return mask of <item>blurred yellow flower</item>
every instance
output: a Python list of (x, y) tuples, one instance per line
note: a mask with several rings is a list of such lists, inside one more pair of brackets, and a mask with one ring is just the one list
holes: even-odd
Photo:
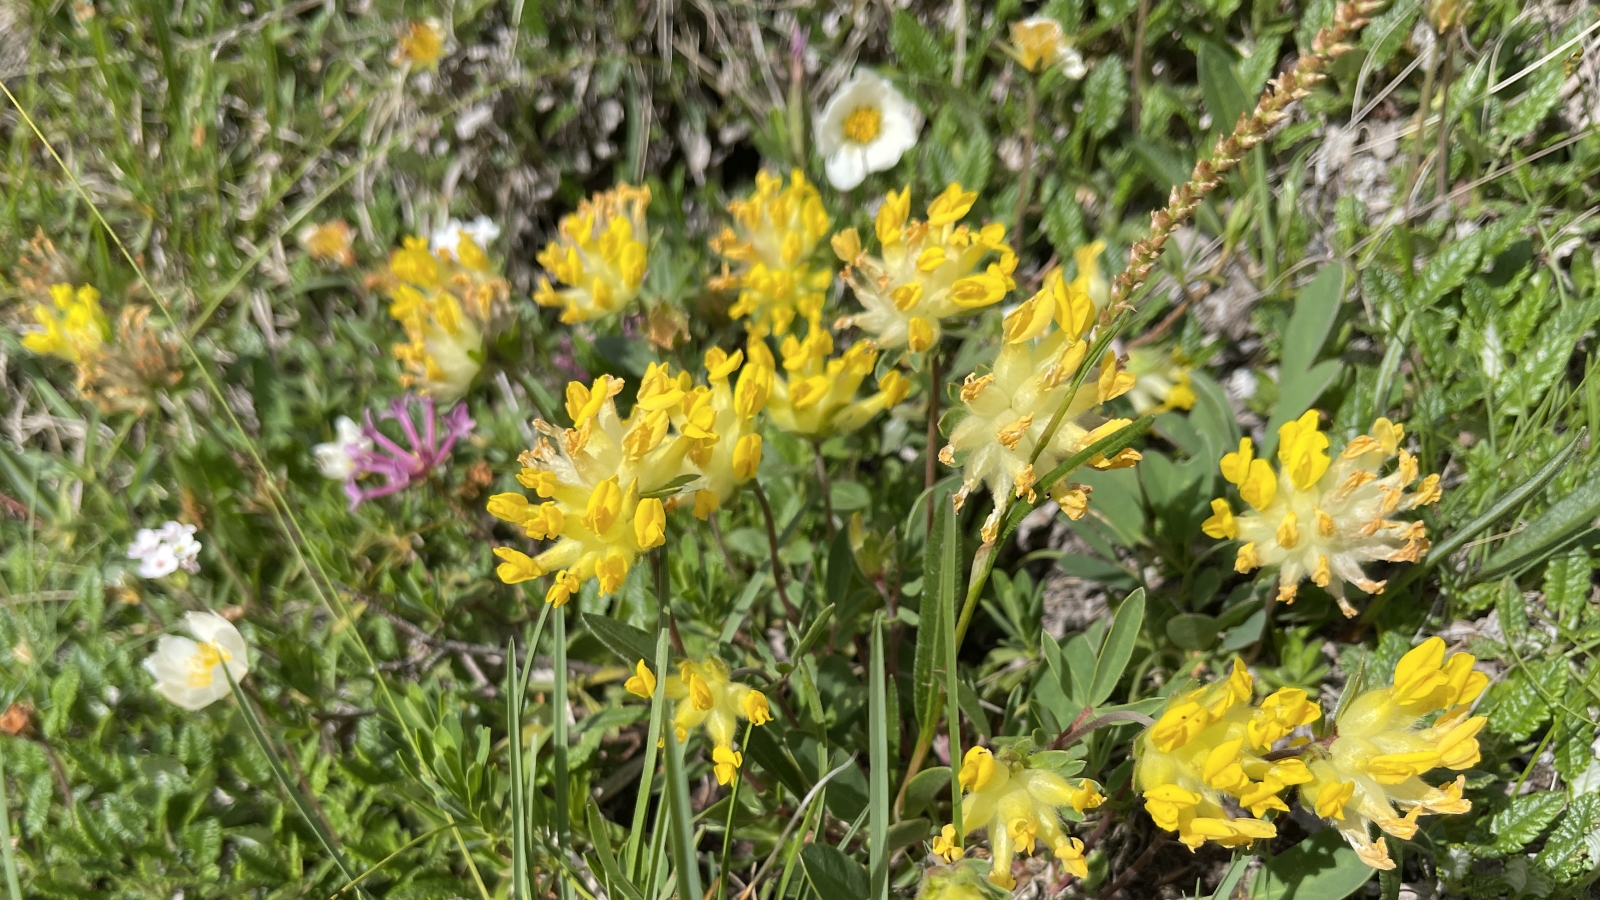
[[(1087, 294), (1067, 284), (1058, 269), (1047, 275), (1043, 289), (1004, 319), (1004, 343), (989, 373), (969, 375), (961, 387), (961, 416), (939, 458), (946, 465), (963, 469), (963, 485), (955, 496), (958, 510), (978, 484), (987, 485), (996, 505), (981, 530), (985, 541), (995, 541), (1003, 512), (1013, 496), (1035, 500), (1035, 481), (1067, 457), (1131, 423), (1127, 418), (1085, 422), (1091, 410), (1128, 391), (1135, 381), (1110, 352), (1098, 361), (1086, 360), (1095, 313)], [(1081, 518), (1087, 507), (1087, 489), (1062, 479), (1052, 486), (1052, 496), (1072, 519)], [(1097, 469), (1123, 468), (1139, 461), (1140, 453), (1127, 448), (1111, 457), (1097, 456), (1087, 463)], [(1064, 403), (1068, 406), (1060, 425), (1033, 465), (1029, 463), (1051, 418)], [(1100, 369), (1069, 398), (1068, 393), (1074, 377), (1084, 365), (1097, 363)]]
[[(679, 673), (666, 677), (665, 696), (674, 703), (673, 725), (678, 742), (687, 741), (690, 729), (703, 728), (713, 747), (712, 757), (718, 784), (730, 783), (742, 763), (742, 754), (733, 748), (739, 719), (745, 719), (757, 727), (771, 721), (766, 695), (742, 683), (731, 681), (728, 665), (714, 656), (698, 662), (685, 660), (679, 664)], [(648, 699), (654, 693), (655, 677), (642, 659), (636, 665), (636, 675), (624, 685), (630, 693)]]
[[(1098, 807), (1105, 800), (1093, 783), (1083, 778), (1074, 785), (1048, 768), (1035, 766), (1014, 749), (1004, 749), (999, 756), (984, 747), (973, 747), (966, 753), (957, 777), (963, 789), (962, 821), (965, 834), (982, 827), (988, 832), (992, 860), (989, 881), (1007, 890), (1016, 886), (1010, 868), (1017, 853), (1032, 854), (1040, 842), (1049, 848), (1064, 870), (1082, 879), (1088, 875), (1083, 842), (1066, 834), (1059, 809), (1070, 806), (1079, 816), (1084, 810)], [(952, 826), (947, 826), (933, 848), (950, 862), (959, 857)]]
[[(650, 188), (621, 184), (610, 191), (600, 193), (582, 202), (577, 211), (562, 218), (558, 226), (558, 236), (538, 254), (538, 260), (551, 277), (541, 279), (533, 298), (542, 306), (562, 306), (561, 321), (571, 323), (613, 316), (638, 296), (646, 271), (648, 234), (645, 214), (651, 199)], [(558, 290), (550, 278), (568, 287)]]
[(391, 253), (386, 270), (371, 277), (369, 283), (384, 290), (390, 301), (389, 314), (405, 328), (407, 342), (394, 345), (393, 353), (406, 369), (401, 385), (416, 388), (446, 403), (462, 397), (481, 368), (485, 340), (509, 315), (509, 282), (495, 273), (485, 252), (468, 237), (463, 236), (454, 253), (431, 253), (427, 238), (406, 236), (400, 249)]
[(1190, 381), (1190, 366), (1180, 361), (1177, 353), (1171, 348), (1160, 346), (1140, 346), (1129, 349), (1127, 356), (1127, 369), (1135, 378), (1127, 396), (1138, 415), (1157, 414), (1177, 409), (1192, 409), (1197, 399)]
[[(1243, 439), (1237, 452), (1226, 454), (1220, 463), (1223, 476), (1237, 487), (1249, 509), (1236, 516), (1225, 499), (1212, 500), (1213, 516), (1202, 525), (1206, 534), (1214, 538), (1243, 540), (1234, 568), (1241, 573), (1263, 566), (1280, 566), (1278, 600), (1293, 603), (1300, 582), (1307, 577), (1334, 596), (1346, 617), (1357, 613), (1344, 597), (1347, 582), (1367, 594), (1381, 591), (1384, 584), (1367, 578), (1360, 565), (1367, 561), (1416, 562), (1429, 547), (1424, 523), (1390, 518), (1437, 501), (1442, 494), (1438, 475), (1429, 475), (1408, 492), (1419, 475), (1416, 459), (1398, 446), (1404, 434), (1403, 427), (1380, 417), (1369, 434), (1353, 439), (1336, 459), (1329, 457), (1329, 438), (1318, 430), (1318, 413), (1313, 410), (1279, 429), (1278, 473), (1264, 459), (1254, 458), (1251, 440)], [(1398, 464), (1391, 474), (1379, 477), (1378, 471), (1398, 453)]]
[[(835, 358), (833, 337), (825, 327), (812, 326), (803, 341), (790, 334), (781, 345), (784, 376), (773, 376), (768, 411), (769, 418), (781, 429), (815, 440), (857, 430), (879, 413), (900, 403), (909, 391), (909, 381), (895, 369), (879, 378), (877, 393), (858, 399), (859, 386), (874, 369), (878, 353), (873, 341), (859, 341)], [(772, 355), (763, 340), (754, 337), (748, 346), (753, 364), (761, 364), (770, 372), (776, 368)]]
[(446, 37), (442, 24), (434, 19), (411, 21), (399, 39), (392, 61), (397, 65), (408, 65), (423, 68), (435, 68), (444, 54)]
[(68, 283), (50, 285), (50, 304), (36, 303), (33, 310), (34, 318), (41, 329), (23, 334), (22, 345), (36, 354), (53, 355), (77, 364), (80, 368), (93, 366), (100, 356), (110, 329), (109, 322), (99, 302), (101, 295), (97, 289), (87, 284), (75, 289)]
[(866, 254), (855, 228), (838, 232), (831, 241), (836, 254), (846, 265), (843, 274), (864, 310), (839, 321), (840, 328), (852, 324), (869, 333), (880, 348), (889, 349), (905, 346), (918, 353), (936, 345), (942, 334), (941, 321), (995, 304), (1016, 286), (1012, 276), (1018, 260), (1005, 239), (1005, 226), (993, 222), (975, 230), (959, 223), (977, 200), (977, 192), (963, 190), (959, 184), (952, 184), (929, 204), (927, 221), (910, 220), (910, 189), (889, 193), (876, 216), (875, 228), (882, 256)]
[(340, 266), (353, 266), (357, 259), (353, 250), (353, 232), (349, 225), (341, 219), (306, 225), (297, 232), (297, 240), (313, 261), (333, 263)]
[(1065, 76), (1074, 80), (1083, 78), (1087, 72), (1082, 57), (1066, 40), (1062, 26), (1058, 20), (1044, 16), (1035, 16), (1013, 23), (1010, 27), (1011, 40), (1015, 47), (1019, 62), (1030, 72), (1036, 72), (1053, 65), (1058, 65)]
[(799, 169), (794, 169), (786, 188), (782, 179), (765, 171), (758, 173), (755, 192), (727, 204), (736, 226), (725, 229), (709, 243), (713, 250), (736, 267), (732, 272), (725, 261), (723, 275), (712, 280), (711, 287), (720, 290), (739, 290), (738, 298), (728, 315), (744, 319), (751, 334), (760, 337), (769, 334), (786, 335), (797, 316), (815, 325), (820, 321), (825, 294), (834, 274), (827, 264), (814, 264), (815, 248), (832, 225), (818, 193)]
[[(1462, 652), (1446, 656), (1446, 642), (1435, 636), (1408, 652), (1397, 664), (1392, 686), (1364, 692), (1350, 702), (1336, 720), (1336, 738), (1325, 747), (1313, 746), (1307, 756), (1311, 779), (1301, 786), (1301, 804), (1330, 821), (1369, 867), (1394, 869), (1383, 840), (1372, 838), (1371, 825), (1402, 840), (1414, 837), (1421, 814), (1458, 814), (1470, 811), (1472, 803), (1462, 797), (1465, 775), (1435, 787), (1420, 777), (1435, 768), (1466, 770), (1479, 762), (1477, 734), (1487, 722), (1486, 717), (1469, 717), (1470, 706), (1488, 685), (1488, 676), (1473, 669), (1475, 658)], [(1422, 725), (1423, 718), (1440, 712), (1430, 725)]]

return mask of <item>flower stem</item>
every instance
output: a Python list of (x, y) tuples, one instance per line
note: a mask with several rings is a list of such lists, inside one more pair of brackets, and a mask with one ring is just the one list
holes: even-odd
[(935, 511), (932, 490), (937, 479), (936, 448), (939, 439), (938, 426), (940, 390), (940, 369), (937, 344), (928, 350), (929, 381), (925, 457), (925, 490), (927, 497), (927, 533), (931, 539)]
[(752, 480), (754, 493), (762, 510), (770, 549), (773, 574), (776, 590), (783, 605), (787, 616), (794, 625), (799, 626), (800, 618), (798, 611), (789, 600), (786, 589), (786, 581), (779, 556), (779, 543), (773, 515), (770, 504), (759, 482)]

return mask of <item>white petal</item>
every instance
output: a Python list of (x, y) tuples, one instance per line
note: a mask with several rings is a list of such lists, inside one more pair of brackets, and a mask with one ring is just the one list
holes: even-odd
[(916, 144), (916, 133), (910, 122), (902, 117), (885, 117), (883, 121), (883, 130), (876, 140), (866, 147), (865, 160), (868, 171), (877, 172), (888, 170), (897, 163), (905, 152)]
[(847, 143), (842, 132), (844, 120), (859, 107), (866, 106), (883, 108), (886, 96), (894, 93), (893, 88), (873, 71), (862, 69), (855, 72), (851, 79), (834, 94), (814, 122), (814, 131), (819, 153), (830, 158)]
[(854, 189), (862, 183), (867, 173), (866, 154), (860, 145), (849, 144), (840, 148), (826, 159), (826, 173), (830, 182), (836, 189), (846, 191)]
[(199, 641), (205, 643), (216, 643), (232, 652), (233, 645), (229, 641), (237, 641), (241, 647), (242, 642), (234, 625), (221, 616), (209, 611), (188, 612), (185, 618), (186, 629)]

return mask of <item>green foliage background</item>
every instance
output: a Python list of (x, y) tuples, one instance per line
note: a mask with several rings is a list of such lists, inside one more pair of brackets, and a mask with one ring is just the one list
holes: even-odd
[[(0, 703), (30, 710), (21, 734), (0, 736), (12, 892), (31, 897), (332, 897), (350, 881), (288, 798), (232, 700), (189, 715), (156, 697), (139, 663), (185, 610), (237, 608), (256, 661), (246, 685), (290, 772), (372, 897), (507, 897), (525, 858), (535, 892), (623, 893), (602, 860), (628, 839), (650, 707), (626, 701), (620, 682), (633, 658), (655, 658), (656, 583), (643, 564), (614, 598), (585, 591), (522, 666), (528, 702), (512, 710), (508, 640), (527, 652), (539, 599), (494, 578), (486, 494), (508, 488), (533, 414), (557, 419), (565, 366), (635, 378), (657, 354), (640, 336), (566, 328), (528, 302), (538, 249), (581, 197), (619, 180), (647, 180), (655, 194), (648, 296), (689, 311), (692, 334), (673, 364), (742, 340), (705, 278), (714, 265), (704, 244), (761, 165), (822, 175), (808, 135), (811, 113), (857, 62), (888, 73), (928, 116), (917, 148), (851, 196), (824, 191), (837, 227), (867, 224), (866, 199), (909, 183), (918, 205), (951, 180), (979, 190), (981, 217), (1016, 224), (1022, 74), (997, 46), (1016, 17), (1041, 11), (1062, 20), (1091, 67), (1083, 81), (1042, 78), (1024, 272), (1100, 237), (1113, 272), (1193, 161), (1332, 15), (1333, 3), (1119, 1), (1030, 4), (597, 4), (462, 0), (451, 5), (11, 0), (0, 8), (0, 77), (61, 155), (63, 170), (9, 104), (0, 109), (0, 317), (20, 327), (34, 299), (19, 286), (36, 231), (55, 242), (61, 276), (101, 287), (109, 308), (155, 303), (73, 182), (137, 258), (195, 353), (149, 415), (107, 414), (76, 396), (67, 366), (21, 351), (17, 328), (0, 329)], [(1479, 0), (1444, 37), (1427, 30), (1422, 3), (1384, 9), (1300, 113), (1229, 178), (1165, 258), (1137, 317), (1148, 328), (1185, 306), (1168, 334), (1197, 368), (1195, 410), (1159, 415), (1138, 469), (1091, 475), (1097, 516), (1007, 545), (958, 658), (965, 740), (1063, 730), (1085, 705), (1139, 704), (1241, 652), (1266, 684), (1333, 690), (1358, 672), (1386, 672), (1419, 635), (1443, 633), (1498, 673), (1479, 710), (1490, 718), (1466, 816), (1430, 819), (1382, 894), (1421, 885), (1450, 897), (1571, 897), (1591, 891), (1600, 854), (1594, 559), (1600, 503), (1597, 255), (1600, 93), (1593, 8)], [(662, 571), (684, 639), (763, 668), (793, 714), (753, 733), (730, 848), (719, 855), (730, 805), (694, 744), (682, 760), (705, 877), (777, 860), (765, 892), (854, 896), (883, 855), (893, 891), (910, 891), (950, 799), (932, 779), (916, 780), (880, 854), (866, 849), (868, 808), (899, 786), (933, 670), (912, 664), (942, 558), (970, 561), (985, 504), (974, 501), (942, 545), (924, 546), (925, 375), (910, 402), (856, 435), (822, 444), (834, 512), (861, 518), (862, 541), (824, 523), (811, 446), (770, 429), (761, 480), (772, 502), (800, 627), (782, 621), (759, 511), (748, 494), (723, 516), (721, 537), (682, 516)], [(1435, 550), (1352, 623), (1314, 589), (1266, 622), (1267, 586), (1241, 576), (1199, 531), (1222, 452), (1315, 406), (1346, 436), (1386, 414), (1406, 424), (1424, 472), (1443, 472), (1446, 498), (1428, 517)], [(490, 214), (506, 229), (495, 249), (519, 295), (516, 327), (491, 351), (496, 370), (468, 399), (479, 427), (443, 473), (420, 489), (352, 511), (309, 456), (335, 419), (396, 396), (395, 325), (358, 275), (311, 264), (292, 241), (302, 224), (344, 217), (365, 268), (446, 215)], [(1155, 830), (1126, 788), (1131, 724), (1078, 745), (1115, 818), (1074, 895), (1210, 893), (1229, 860), (1175, 846), (1134, 865)], [(201, 575), (139, 583), (122, 551), (137, 529), (182, 515), (203, 525)], [(453, 40), (437, 73), (404, 73), (388, 60), (406, 21), (439, 16)], [(1145, 615), (1111, 687), (1076, 674), (1111, 654), (1105, 611), (1141, 587)], [(1295, 844), (1304, 833), (1274, 844), (1271, 872), (1324, 899), (1355, 891)], [(993, 311), (950, 342), (957, 371), (986, 360), (1000, 319)], [(863, 674), (882, 610), (888, 729)], [(779, 835), (799, 809), (823, 828), (806, 850)], [(513, 746), (538, 750), (530, 791), (513, 790)], [(1068, 595), (1102, 612), (1046, 628)], [(559, 660), (572, 720), (554, 714)], [(1274, 897), (1273, 876), (1251, 876), (1242, 889)], [(833, 768), (841, 769), (809, 807), (799, 802)]]

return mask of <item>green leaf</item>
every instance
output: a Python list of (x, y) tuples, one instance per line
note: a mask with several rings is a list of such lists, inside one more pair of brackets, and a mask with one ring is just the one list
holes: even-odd
[(1492, 847), (1496, 853), (1503, 855), (1517, 852), (1538, 837), (1566, 805), (1565, 793), (1545, 791), (1513, 797), (1507, 807), (1495, 813), (1488, 822), (1489, 831), (1496, 837)]
[(1533, 685), (1529, 683), (1527, 671), (1519, 668), (1514, 670), (1504, 679), (1491, 687), (1483, 705), (1487, 707), (1488, 729), (1514, 742), (1526, 741), (1549, 717), (1550, 709)]
[(1322, 268), (1314, 278), (1300, 291), (1284, 336), (1280, 364), (1282, 372), (1291, 368), (1304, 372), (1310, 369), (1320, 353), (1339, 314), (1345, 292), (1346, 270), (1342, 264), (1334, 262)]
[(930, 79), (942, 77), (944, 66), (944, 52), (938, 41), (920, 22), (915, 15), (904, 10), (895, 10), (890, 29), (890, 44), (901, 65), (909, 72)]
[(1136, 590), (1126, 598), (1118, 609), (1103, 647), (1096, 663), (1088, 705), (1099, 706), (1110, 697), (1128, 664), (1143, 622), (1145, 607), (1144, 592), (1142, 588)]
[(892, 765), (889, 754), (886, 730), (890, 720), (885, 681), (883, 615), (881, 611), (873, 615), (871, 635), (869, 691), (869, 824), (871, 896), (877, 900), (888, 900), (888, 855), (886, 851), (890, 813), (889, 787)]
[(1565, 75), (1562, 62), (1558, 59), (1546, 61), (1529, 80), (1527, 88), (1517, 101), (1505, 109), (1494, 129), (1499, 136), (1510, 141), (1520, 140), (1534, 130), (1553, 109), (1560, 99), (1561, 88)]
[(942, 554), (944, 517), (950, 514), (947, 510), (949, 504), (941, 502), (939, 496), (929, 496), (928, 502), (935, 503), (935, 518), (925, 549), (923, 569), (926, 586), (920, 603), (913, 671), (915, 708), (921, 735), (931, 736), (939, 716), (936, 668), (940, 657), (940, 635), (943, 630), (941, 619), (943, 607), (936, 576)]
[(1477, 576), (1478, 580), (1487, 580), (1538, 562), (1562, 541), (1600, 516), (1600, 472), (1564, 497), (1510, 538), (1491, 556)]
[(623, 876), (613, 852), (609, 830), (596, 800), (592, 795), (588, 800), (586, 812), (590, 838), (608, 883), (608, 890), (618, 891), (630, 900), (641, 900), (642, 896), (635, 885)]
[(626, 664), (630, 666), (640, 660), (653, 660), (655, 655), (656, 638), (642, 630), (602, 615), (583, 613), (582, 618), (587, 629)]
[(885, 844), (887, 856), (891, 856), (900, 850), (928, 837), (932, 832), (932, 822), (926, 818), (914, 818), (901, 821), (889, 828)]
[(872, 499), (871, 494), (867, 487), (857, 482), (845, 481), (838, 481), (831, 484), (830, 497), (832, 507), (835, 513), (852, 512), (870, 507)]
[(1122, 59), (1114, 54), (1101, 58), (1083, 82), (1083, 109), (1080, 115), (1081, 125), (1096, 139), (1103, 138), (1116, 128), (1123, 114), (1130, 96)]
[(921, 771), (911, 779), (906, 788), (903, 811), (904, 815), (914, 815), (927, 809), (940, 792), (949, 788), (951, 775), (950, 766), (937, 766)]
[(1593, 562), (1584, 550), (1577, 549), (1551, 560), (1546, 569), (1543, 581), (1543, 590), (1547, 607), (1555, 613), (1562, 622), (1581, 614), (1587, 606), (1590, 594)]
[(1189, 414), (1190, 421), (1213, 446), (1210, 463), (1218, 463), (1222, 454), (1236, 450), (1241, 436), (1240, 430), (1224, 390), (1209, 375), (1197, 369), (1190, 372), (1190, 382), (1196, 396), (1196, 402)]
[(675, 495), (685, 486), (702, 478), (703, 476), (692, 474), (685, 474), (677, 477), (656, 490), (640, 494), (640, 498), (665, 498)]
[(1535, 407), (1549, 388), (1565, 371), (1575, 346), (1600, 315), (1600, 303), (1572, 303), (1545, 319), (1539, 327), (1537, 334), (1518, 357), (1515, 365), (1507, 370), (1495, 383), (1496, 413), (1514, 417)]
[(1210, 615), (1200, 614), (1180, 614), (1167, 621), (1166, 630), (1168, 638), (1181, 649), (1191, 651), (1200, 651), (1208, 649), (1215, 643), (1219, 632), (1218, 620)]
[(1445, 244), (1428, 262), (1418, 276), (1412, 290), (1406, 298), (1412, 309), (1419, 310), (1427, 308), (1456, 288), (1476, 269), (1481, 251), (1481, 238), (1477, 233), (1467, 239)]
[(1600, 826), (1600, 792), (1592, 792), (1576, 798), (1550, 834), (1536, 860), (1537, 865), (1564, 881), (1589, 872), (1593, 867), (1593, 860), (1589, 858), (1589, 838)]
[(805, 875), (822, 898), (864, 898), (869, 897), (870, 887), (867, 870), (838, 849), (823, 843), (807, 843), (801, 849), (800, 856)]
[(1327, 360), (1316, 365), (1306, 372), (1296, 374), (1280, 386), (1280, 395), (1267, 427), (1261, 450), (1261, 458), (1270, 458), (1276, 447), (1278, 429), (1288, 422), (1293, 421), (1310, 409), (1321, 395), (1343, 371), (1344, 367), (1338, 360)]
[(1197, 49), (1198, 75), (1206, 106), (1212, 115), (1211, 130), (1226, 133), (1231, 132), (1241, 114), (1251, 108), (1253, 99), (1246, 91), (1234, 69), (1232, 55), (1211, 41), (1201, 40)]
[(1370, 880), (1375, 871), (1364, 864), (1335, 828), (1326, 828), (1286, 851), (1271, 858), (1255, 878), (1251, 888), (1251, 900), (1341, 900), (1352, 895)]
[(1070, 693), (1071, 699), (1081, 707), (1089, 705), (1089, 698), (1097, 665), (1095, 654), (1086, 636), (1080, 633), (1073, 636), (1062, 649), (1062, 654), (1068, 664), (1071, 676)]

